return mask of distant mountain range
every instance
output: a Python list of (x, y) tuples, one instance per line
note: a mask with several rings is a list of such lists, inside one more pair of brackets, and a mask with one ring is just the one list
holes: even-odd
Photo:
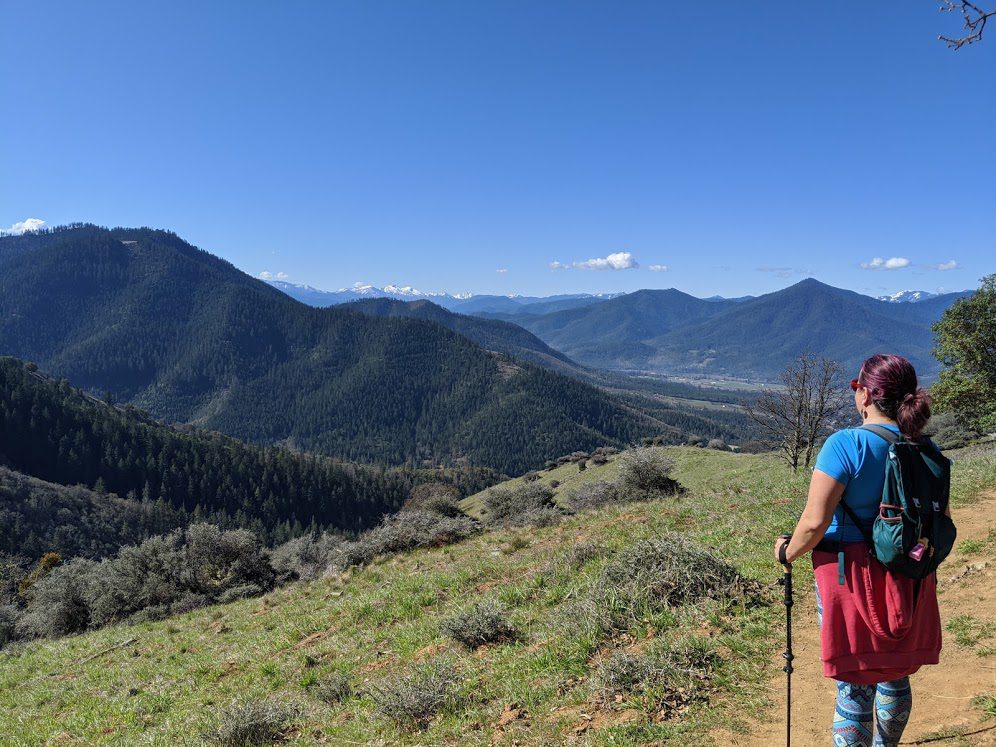
[(541, 297), (513, 295), (476, 295), (468, 293), (452, 294), (441, 292), (424, 292), (409, 286), (388, 285), (381, 288), (359, 283), (350, 288), (343, 288), (336, 291), (319, 290), (310, 286), (290, 283), (282, 280), (266, 279), (267, 283), (302, 302), (315, 307), (328, 307), (359, 300), (386, 298), (405, 301), (420, 300), (429, 300), (441, 307), (465, 314), (488, 312), (501, 313), (547, 313), (551, 311), (596, 303), (621, 295), (621, 293), (591, 294), (564, 294)]
[(487, 314), (490, 318), (510, 319), (537, 335), (541, 340), (580, 363), (597, 368), (648, 371), (671, 375), (693, 375), (773, 380), (790, 360), (807, 350), (839, 361), (848, 370), (856, 370), (864, 359), (875, 352), (891, 351), (906, 355), (927, 379), (938, 372), (941, 364), (930, 354), (935, 340), (930, 327), (950, 304), (972, 292), (944, 294), (905, 303), (880, 300), (808, 279), (780, 291), (748, 299), (699, 299), (674, 289), (637, 291), (587, 307), (563, 310), (541, 315)]
[[(572, 363), (520, 329), (484, 320), (448, 320), (491, 350), (435, 321), (415, 316), (446, 317), (434, 308), (399, 313), (388, 308), (310, 308), (168, 232), (149, 229), (113, 229), (81, 225), (55, 231), (0, 237), (0, 354), (27, 360), (94, 392), (108, 391), (119, 401), (133, 403), (168, 421), (192, 423), (255, 443), (278, 444), (356, 460), (393, 464), (471, 463), (515, 474), (574, 450), (623, 443), (666, 430), (667, 425), (590, 385), (548, 369), (571, 368)], [(545, 359), (549, 367), (538, 367), (522, 358)]]
[[(491, 295), (477, 295), (470, 293), (424, 292), (410, 286), (387, 285), (381, 288), (372, 285), (357, 283), (353, 286), (335, 291), (320, 290), (311, 286), (267, 278), (266, 282), (302, 302), (317, 307), (325, 307), (358, 300), (377, 298), (389, 298), (406, 301), (425, 299), (445, 308), (467, 314), (474, 313), (502, 314), (512, 316), (522, 313), (537, 314), (592, 304), (622, 296), (626, 293), (562, 294), (549, 296)], [(940, 294), (922, 290), (902, 290), (890, 295), (878, 296), (877, 300), (899, 303), (914, 303), (936, 297)], [(700, 300), (711, 301), (747, 301), (756, 297), (749, 295), (729, 298), (718, 295), (714, 295)]]

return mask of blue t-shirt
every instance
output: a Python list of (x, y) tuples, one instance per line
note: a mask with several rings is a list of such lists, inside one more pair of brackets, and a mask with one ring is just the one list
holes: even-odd
[[(858, 428), (849, 428), (833, 433), (826, 441), (818, 455), (814, 469), (824, 473), (846, 486), (842, 498), (869, 530), (878, 512), (885, 480), (885, 470), (890, 444), (882, 437), (872, 432)], [(850, 517), (845, 515), (842, 508), (838, 505), (831, 523), (824, 536), (831, 540), (838, 540), (843, 525), (843, 542), (863, 541), (863, 536)], [(898, 426), (881, 424), (898, 434)]]

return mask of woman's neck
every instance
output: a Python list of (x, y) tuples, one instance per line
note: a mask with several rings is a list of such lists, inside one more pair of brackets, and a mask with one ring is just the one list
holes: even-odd
[(863, 422), (863, 424), (888, 425), (898, 426), (897, 422), (878, 412), (869, 411), (868, 416)]

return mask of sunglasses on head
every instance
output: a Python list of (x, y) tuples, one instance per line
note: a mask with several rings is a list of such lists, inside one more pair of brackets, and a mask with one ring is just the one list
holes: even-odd
[(864, 386), (860, 382), (858, 378), (850, 380), (850, 386), (853, 391), (857, 391), (858, 388)]

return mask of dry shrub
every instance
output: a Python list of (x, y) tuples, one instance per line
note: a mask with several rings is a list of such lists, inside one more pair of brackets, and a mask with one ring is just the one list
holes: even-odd
[(620, 457), (619, 480), (619, 490), (629, 499), (644, 494), (654, 497), (679, 494), (684, 491), (678, 482), (671, 477), (675, 464), (662, 448), (652, 447), (644, 447), (627, 451)]
[(282, 739), (290, 720), (295, 714), (293, 709), (272, 700), (246, 700), (233, 702), (221, 712), (219, 726), (213, 733), (206, 735), (210, 740), (226, 747), (247, 747), (251, 745), (267, 745)]
[(583, 511), (597, 508), (620, 501), (624, 494), (619, 488), (619, 484), (615, 482), (600, 481), (583, 484), (570, 499), (570, 507), (576, 511)]
[(710, 679), (721, 658), (702, 641), (693, 640), (673, 646), (667, 646), (648, 654), (641, 654), (618, 651), (601, 661), (593, 679), (597, 698), (604, 703), (614, 702), (617, 696), (637, 695), (647, 700), (655, 711), (663, 712), (665, 718), (682, 712), (693, 703), (707, 701), (712, 686)]
[(344, 674), (333, 672), (310, 687), (309, 690), (315, 697), (329, 705), (335, 705), (343, 702), (352, 697), (353, 691), (350, 681)]
[(488, 490), (483, 496), (483, 511), (487, 524), (495, 526), (547, 526), (560, 520), (562, 513), (553, 500), (555, 492), (548, 486), (535, 482), (518, 485), (514, 487), (496, 486)]
[(376, 704), (378, 712), (405, 729), (426, 729), (440, 711), (456, 708), (459, 703), (460, 676), (450, 664), (434, 662), (419, 666), (384, 683), (370, 688), (370, 695)]
[(306, 580), (317, 578), (332, 561), (337, 547), (343, 543), (343, 539), (336, 535), (325, 533), (312, 533), (288, 541), (270, 551), (271, 563), (280, 578), (295, 578)]
[(574, 570), (579, 569), (592, 560), (607, 556), (609, 552), (606, 548), (591, 542), (585, 541), (579, 541), (566, 551), (562, 559), (563, 564), (567, 567)]
[(641, 541), (617, 554), (605, 567), (585, 600), (581, 611), (597, 630), (606, 633), (616, 630), (626, 630), (633, 621), (643, 619), (667, 608), (706, 599), (736, 600), (743, 599), (756, 590), (756, 584), (743, 578), (735, 567), (679, 534), (670, 533), (658, 538)]
[(457, 613), (443, 621), (440, 627), (442, 633), (473, 649), (481, 644), (506, 642), (518, 640), (521, 636), (519, 632), (507, 619), (508, 613), (503, 607), (492, 601), (487, 601), (475, 605), (471, 608)]
[(478, 530), (478, 524), (467, 516), (448, 517), (438, 513), (414, 509), (410, 509), (385, 518), (380, 525), (366, 532), (354, 541), (343, 543), (336, 548), (329, 570), (335, 572), (354, 566), (366, 564), (379, 555), (402, 552), (422, 547), (437, 547), (457, 542), (470, 536)]

